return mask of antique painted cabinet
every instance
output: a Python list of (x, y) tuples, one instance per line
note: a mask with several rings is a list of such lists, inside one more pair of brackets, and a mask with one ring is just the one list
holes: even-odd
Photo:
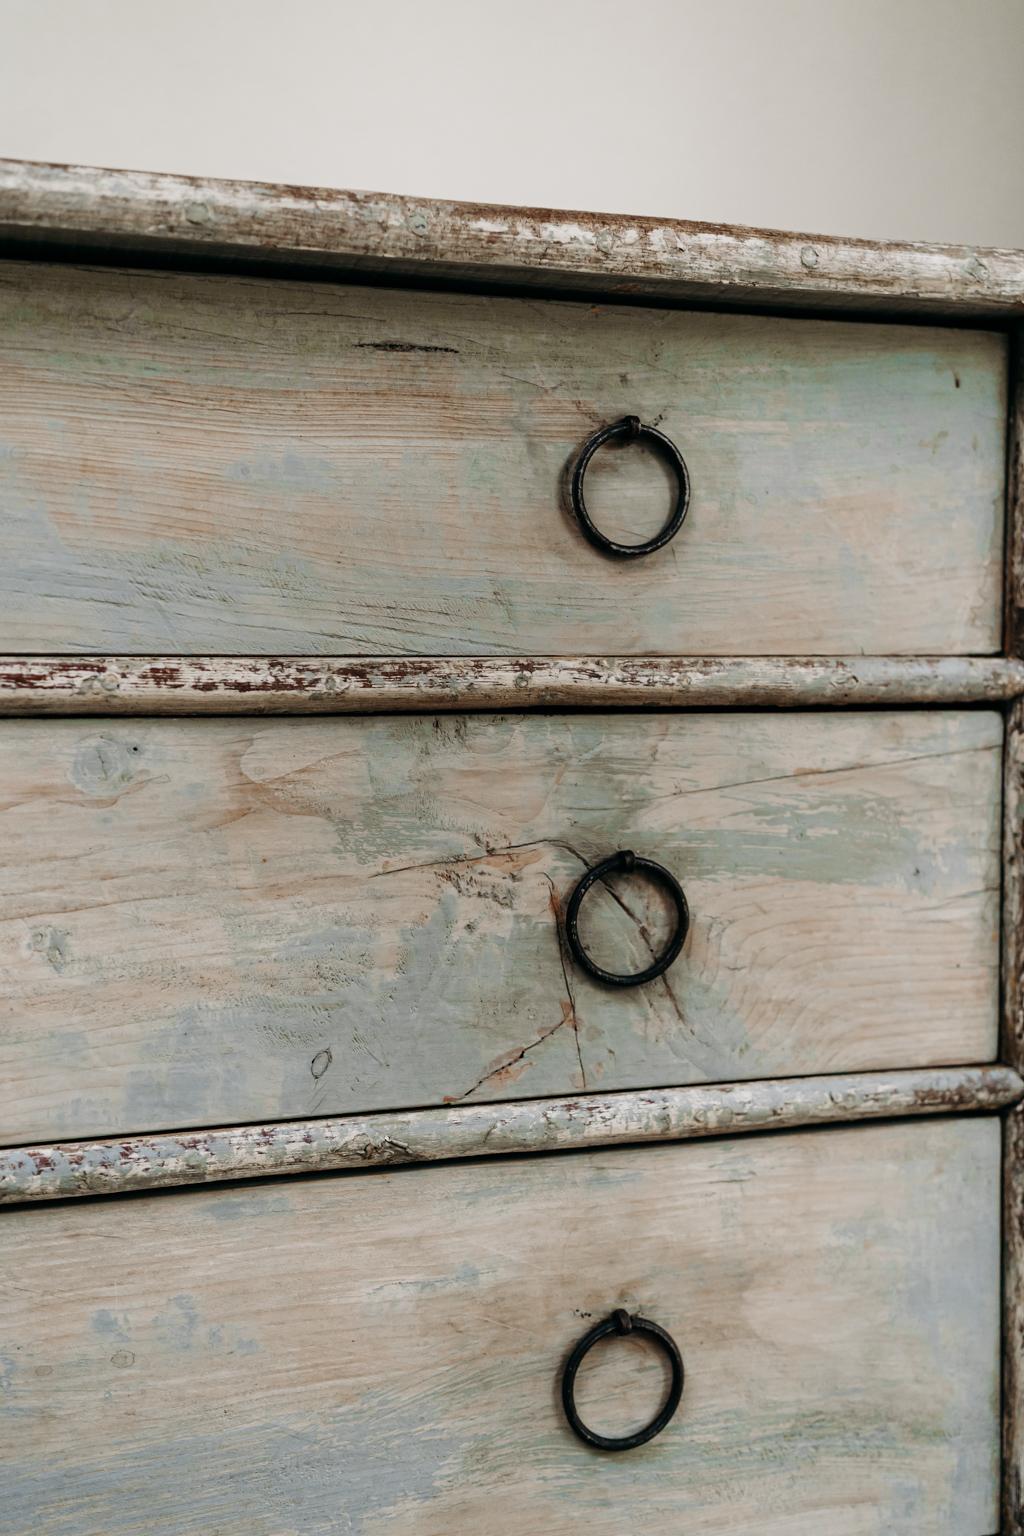
[(1024, 259), (1014, 252), (885, 245), (694, 225), (0, 162), (0, 1203), (0, 1532), (5, 1536), (624, 1536), (1022, 1536), (1024, 1528), (1023, 805), (1024, 533), (1019, 345)]

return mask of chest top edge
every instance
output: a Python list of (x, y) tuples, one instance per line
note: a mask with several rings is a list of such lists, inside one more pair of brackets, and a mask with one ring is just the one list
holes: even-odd
[(149, 255), (169, 263), (243, 261), (284, 266), (328, 276), (362, 274), (462, 285), (488, 284), (680, 303), (801, 308), (905, 317), (1011, 320), (1024, 315), (1024, 253), (962, 246), (870, 241), (626, 215), (481, 205), (378, 193), (209, 179), (147, 172), (26, 162), (0, 159), (0, 242), (45, 253), (78, 252)]

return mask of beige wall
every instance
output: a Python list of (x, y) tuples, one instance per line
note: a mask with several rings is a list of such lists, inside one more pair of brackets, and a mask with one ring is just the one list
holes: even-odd
[(1021, 160), (1024, 141), (1024, 0), (504, 0), (21, 0), (0, 0), (0, 155), (397, 191), (432, 196), (647, 213), (828, 232), (1024, 246)]

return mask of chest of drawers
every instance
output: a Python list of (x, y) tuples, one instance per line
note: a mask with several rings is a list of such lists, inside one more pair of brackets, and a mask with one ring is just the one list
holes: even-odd
[(0, 912), (0, 1531), (5, 1536), (414, 1536), (701, 1532), (701, 1536), (1023, 1536), (1024, 1466), (1022, 709), (1019, 324), (1024, 260), (1013, 253), (891, 246), (9, 163), (0, 167), (0, 793), (5, 833)]

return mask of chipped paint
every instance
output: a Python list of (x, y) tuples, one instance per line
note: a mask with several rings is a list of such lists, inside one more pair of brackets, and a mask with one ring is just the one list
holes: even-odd
[(121, 657), (88, 658), (0, 656), (0, 715), (48, 714), (344, 712), (606, 705), (737, 708), (1000, 703), (1024, 694), (1024, 661), (1003, 657), (909, 658), (870, 657), (828, 658), (520, 657), (392, 658), (325, 657), (321, 658)]
[[(869, 1073), (675, 1089), (661, 1089), (498, 1104), (485, 1104), (124, 1138), (113, 1141), (0, 1150), (0, 1204), (154, 1189), (262, 1176), (333, 1171), (464, 1158), (581, 1149), (635, 1142), (684, 1140), (761, 1131), (932, 1114), (994, 1112), (1021, 1101), (1024, 1083), (1010, 1068), (997, 1066)], [(93, 1321), (98, 1333), (127, 1340), (121, 1322), (104, 1310)], [(187, 1313), (186, 1301), (178, 1300), (179, 1323)], [(236, 1209), (228, 1205), (222, 1214), (234, 1217)]]
[[(208, 262), (248, 255), (341, 275), (354, 271), (667, 298), (678, 301), (714, 299), (718, 304), (797, 305), (903, 313), (993, 316), (1018, 311), (1024, 303), (1024, 260), (1018, 252), (967, 247), (858, 240), (680, 220), (407, 198), (390, 194), (246, 182), (0, 160), (0, 236), (45, 246), (52, 261), (76, 246), (98, 246), (112, 253), (159, 249), (170, 265), (176, 256), (201, 256)], [(802, 258), (809, 248), (819, 256), (813, 265)]]

